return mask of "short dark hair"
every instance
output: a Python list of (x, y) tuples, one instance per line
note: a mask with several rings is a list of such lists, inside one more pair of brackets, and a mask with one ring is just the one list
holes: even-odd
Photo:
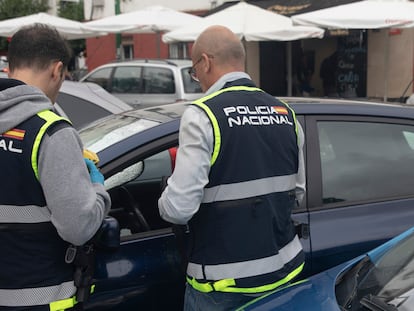
[(45, 69), (54, 61), (61, 61), (63, 64), (65, 69), (67, 68), (71, 57), (71, 49), (66, 41), (58, 32), (55, 28), (44, 24), (36, 23), (31, 25), (22, 27), (12, 37), (8, 49), (8, 61), (10, 72), (17, 68), (28, 68)]

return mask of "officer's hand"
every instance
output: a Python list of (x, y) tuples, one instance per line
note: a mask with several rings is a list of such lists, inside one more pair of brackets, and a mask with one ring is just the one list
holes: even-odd
[(92, 183), (101, 183), (103, 186), (104, 182), (104, 177), (97, 168), (92, 160), (86, 158), (84, 159), (88, 169)]
[(99, 159), (98, 155), (94, 152), (90, 150), (86, 149), (84, 149), (83, 152), (83, 156), (84, 158), (92, 160), (95, 165), (98, 165), (99, 161)]

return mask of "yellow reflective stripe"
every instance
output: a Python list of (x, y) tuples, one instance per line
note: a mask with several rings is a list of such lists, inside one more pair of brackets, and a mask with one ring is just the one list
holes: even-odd
[(266, 285), (256, 287), (248, 288), (242, 288), (232, 287), (236, 284), (234, 279), (225, 279), (214, 282), (202, 283), (198, 282), (196, 279), (187, 277), (187, 282), (195, 289), (201, 292), (207, 293), (213, 291), (233, 293), (259, 293), (269, 291), (287, 283), (297, 276), (302, 271), (304, 267), (304, 262), (301, 265), (290, 273), (284, 278), (274, 283)]
[(217, 159), (221, 146), (221, 135), (219, 126), (216, 118), (208, 106), (204, 104), (205, 101), (225, 92), (232, 91), (262, 91), (261, 89), (256, 87), (238, 86), (231, 87), (225, 88), (203, 97), (193, 102), (196, 105), (203, 109), (207, 114), (212, 123), (213, 129), (213, 133), (215, 141), (212, 158), (211, 161), (211, 165), (213, 165)]
[(218, 156), (221, 146), (221, 137), (220, 130), (217, 119), (216, 118), (213, 113), (207, 105), (201, 102), (195, 102), (195, 104), (203, 109), (207, 114), (212, 123), (213, 129), (214, 140), (215, 140), (212, 157), (211, 162), (212, 166), (215, 162)]
[(203, 292), (222, 291), (226, 288), (230, 286), (234, 286), (236, 284), (234, 279), (225, 279), (214, 282), (203, 283), (199, 283), (195, 278), (189, 278), (187, 275), (187, 282), (195, 289), (201, 292)]
[(52, 302), (49, 305), (50, 311), (63, 311), (69, 308), (70, 308), (74, 307), (77, 302), (75, 296), (72, 297)]
[[(52, 302), (49, 305), (50, 311), (63, 311), (69, 308), (70, 308), (74, 307), (77, 303), (76, 298), (76, 296), (74, 296), (69, 298)], [(94, 293), (95, 289), (95, 284), (92, 284), (90, 290), (90, 294)]]
[(228, 91), (258, 91), (262, 92), (264, 91), (259, 88), (255, 87), (241, 86), (234, 86), (226, 88), (225, 88), (212, 93), (201, 98), (193, 102), (194, 103), (202, 103), (216, 96)]
[(284, 103), (287, 107), (292, 113), (295, 125), (295, 130), (298, 142), (298, 146), (300, 145), (299, 142), (300, 143), (299, 139), (298, 130), (298, 123), (297, 125), (298, 121), (297, 120), (295, 111), (288, 105), (288, 103), (281, 99), (277, 99)]
[(32, 151), (31, 160), (33, 170), (37, 179), (39, 178), (38, 173), (38, 165), (37, 167), (38, 159), (38, 148), (39, 150), (41, 140), (48, 127), (55, 122), (60, 120), (64, 120), (70, 123), (71, 123), (68, 119), (64, 118), (49, 110), (46, 110), (42, 111), (37, 114), (38, 116), (46, 121), (46, 123), (42, 126), (37, 135), (34, 142)]

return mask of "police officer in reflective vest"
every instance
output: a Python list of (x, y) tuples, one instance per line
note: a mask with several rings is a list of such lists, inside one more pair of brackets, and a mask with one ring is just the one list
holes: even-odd
[(54, 28), (39, 24), (35, 24), (21, 29), (12, 37), (8, 50), (9, 72), (10, 79), (0, 79), (0, 237), (2, 252), (0, 259), (0, 310), (68, 310), (75, 306), (74, 266), (65, 263), (65, 254), (69, 244), (81, 245), (91, 239), (99, 228), (110, 206), (110, 198), (103, 185), (103, 177), (92, 162), (84, 160), (82, 153), (83, 148), (79, 136), (68, 120), (64, 119), (53, 112), (53, 106), (65, 76), (70, 58), (70, 51), (66, 42)]
[(303, 144), (303, 132), (291, 108), (286, 104), (256, 87), (250, 78), (244, 71), (245, 51), (238, 37), (227, 28), (220, 26), (213, 26), (206, 29), (194, 43), (192, 53), (193, 66), (190, 73), (201, 85), (206, 94), (187, 108), (181, 120), (179, 139), (175, 170), (169, 179), (158, 203), (161, 216), (167, 221), (176, 224), (186, 225), (188, 229), (188, 239), (186, 247), (188, 256), (186, 292), (184, 302), (184, 310), (231, 310), (262, 294), (285, 284), (299, 275), (304, 265), (304, 256), (301, 244), (291, 220), (291, 210), (306, 190), (302, 148)]

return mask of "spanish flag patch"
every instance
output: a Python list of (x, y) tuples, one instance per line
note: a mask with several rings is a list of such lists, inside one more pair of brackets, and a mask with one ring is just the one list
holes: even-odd
[(18, 129), (14, 128), (16, 129), (12, 129), (0, 135), (0, 136), (10, 138), (19, 140), (23, 140), (25, 135), (25, 130)]
[(286, 107), (280, 106), (273, 106), (273, 109), (279, 114), (284, 114), (284, 115), (288, 114), (288, 111)]

